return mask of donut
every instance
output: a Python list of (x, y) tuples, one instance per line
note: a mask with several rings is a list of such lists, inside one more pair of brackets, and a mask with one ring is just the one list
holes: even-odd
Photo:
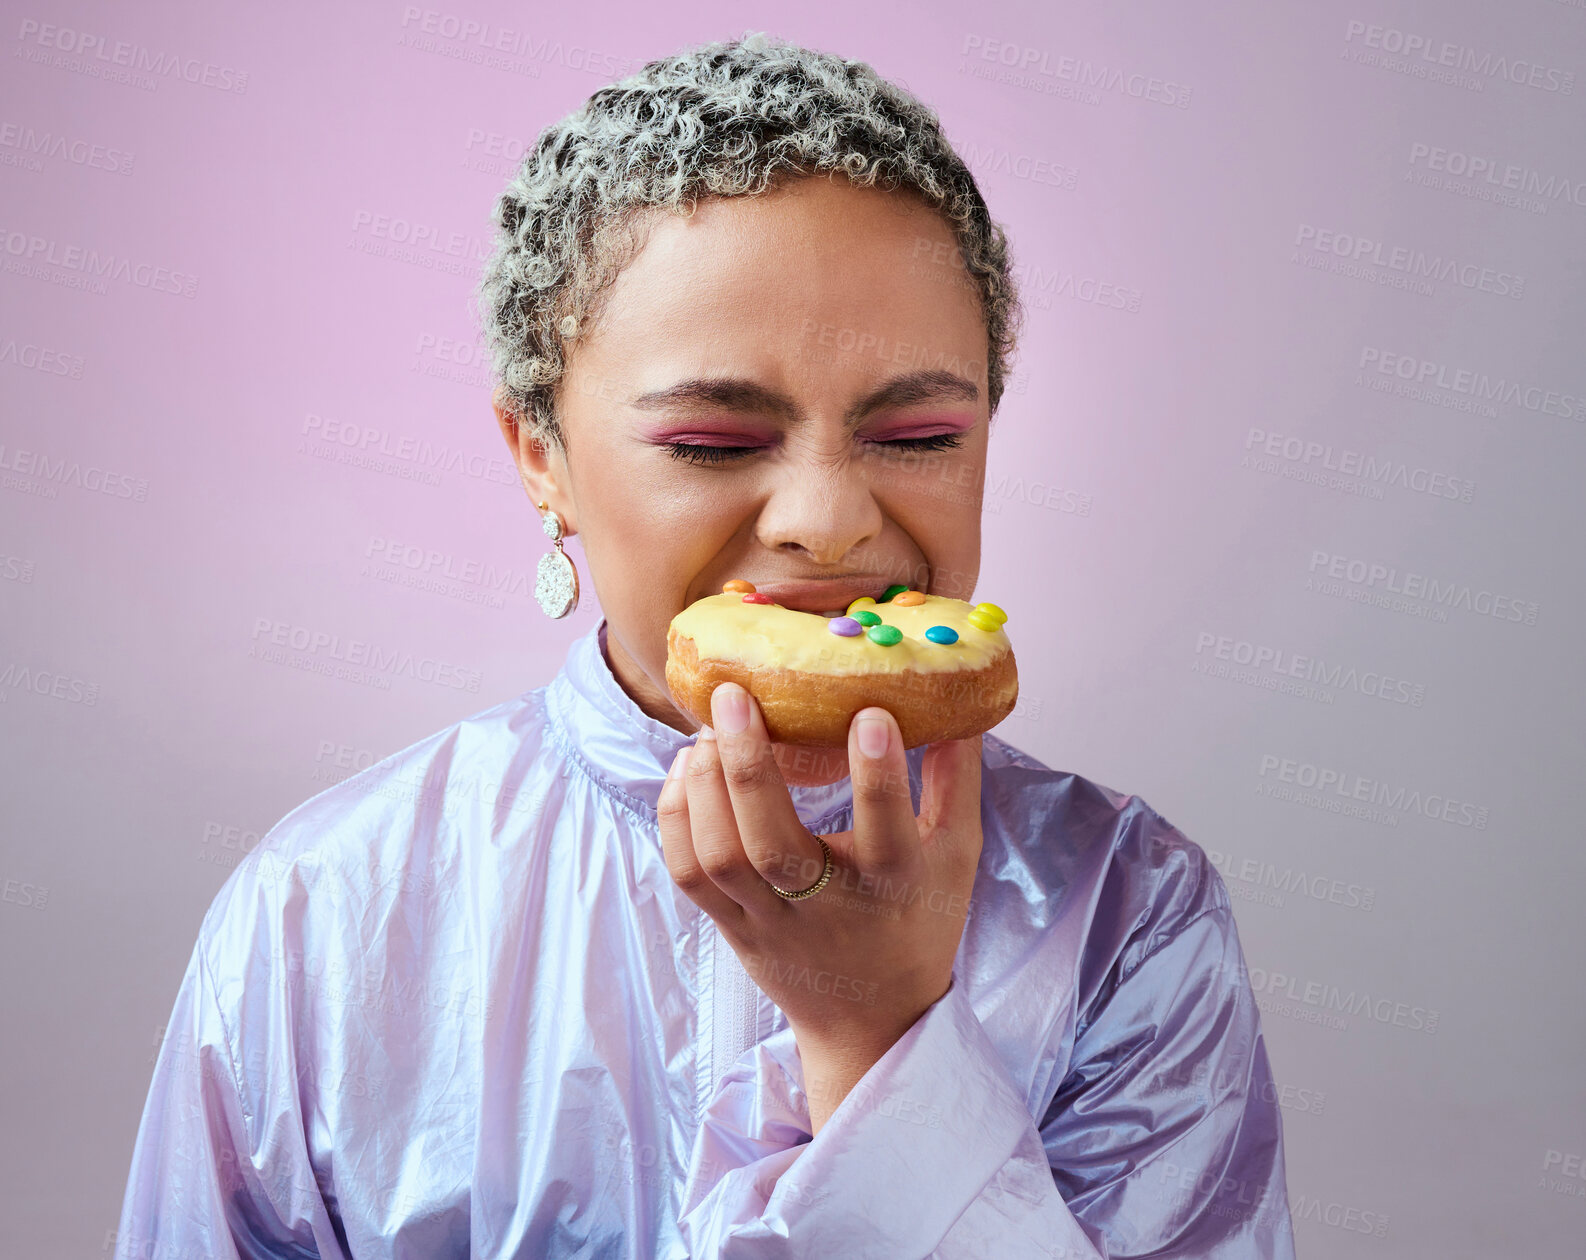
[(1003, 625), (1008, 616), (996, 604), (970, 602), (892, 586), (878, 597), (860, 596), (838, 617), (784, 607), (743, 579), (733, 579), (719, 593), (696, 601), (669, 622), (665, 679), (675, 704), (703, 724), (711, 723), (710, 694), (724, 680), (743, 685), (759, 704), (771, 740), (781, 743), (846, 749), (850, 722), (859, 709), (873, 705), (886, 709), (897, 720), (905, 747), (978, 735), (1002, 721), (1015, 707), (1018, 689), (1015, 658)]

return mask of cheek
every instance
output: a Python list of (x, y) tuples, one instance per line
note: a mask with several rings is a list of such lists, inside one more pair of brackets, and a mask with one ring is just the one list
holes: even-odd
[(954, 540), (962, 536), (977, 537), (984, 502), (985, 476), (983, 460), (960, 457), (953, 453), (929, 453), (910, 463), (897, 463), (872, 482), (872, 490), (883, 509), (928, 551), (934, 547), (954, 548)]
[(976, 506), (985, 480), (985, 448), (971, 437), (962, 448), (934, 451), (919, 451), (875, 449), (869, 455), (866, 464), (872, 486), (879, 493), (905, 500), (934, 503), (944, 510)]
[(594, 510), (590, 517), (593, 530), (612, 536), (625, 551), (641, 557), (648, 552), (686, 550), (702, 536), (717, 534), (733, 520), (734, 496), (720, 484), (712, 486), (705, 477), (680, 475), (664, 457), (613, 459), (600, 466), (592, 480)]
[(755, 509), (754, 500), (727, 483), (727, 478), (715, 479), (714, 486), (705, 478), (663, 477), (657, 490), (644, 498), (640, 545), (647, 548), (658, 566), (669, 568), (687, 582), (751, 523)]
[(697, 479), (679, 477), (669, 471), (638, 470), (611, 464), (594, 481), (595, 499), (584, 515), (584, 551), (613, 603), (627, 607), (634, 616), (646, 616), (646, 610), (666, 609), (683, 598), (693, 580), (742, 530), (748, 508), (720, 486), (708, 489)]
[(921, 557), (908, 573), (897, 578), (911, 586), (950, 598), (969, 599), (977, 585), (981, 559), (981, 513), (978, 488), (971, 484), (955, 497), (946, 491), (892, 497), (885, 507), (891, 519), (907, 536)]

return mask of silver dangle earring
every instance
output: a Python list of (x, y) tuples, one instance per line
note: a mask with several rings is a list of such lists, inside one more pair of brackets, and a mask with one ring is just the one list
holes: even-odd
[(536, 506), (541, 510), (544, 533), (554, 542), (554, 550), (540, 558), (538, 569), (535, 596), (542, 610), (554, 620), (564, 617), (576, 609), (579, 596), (579, 586), (576, 568), (563, 548), (563, 526), (560, 516), (553, 510), (547, 510), (546, 502), (540, 501)]

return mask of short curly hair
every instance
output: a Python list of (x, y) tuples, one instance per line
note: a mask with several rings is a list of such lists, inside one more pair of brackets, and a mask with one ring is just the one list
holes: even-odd
[(987, 330), (987, 393), (992, 413), (1001, 397), (1021, 315), (1005, 231), (992, 221), (974, 178), (944, 135), (934, 111), (863, 64), (755, 33), (733, 41), (706, 44), (648, 64), (631, 76), (596, 91), (582, 107), (543, 132), (494, 206), (495, 245), (476, 295), (503, 404), (540, 439), (566, 451), (554, 401), (564, 371), (566, 337), (597, 315), (595, 303), (637, 246), (635, 219), (649, 207), (688, 214), (700, 197), (755, 196), (792, 177), (840, 173), (857, 185), (910, 190), (943, 215), (956, 235), (968, 282), (978, 291)]

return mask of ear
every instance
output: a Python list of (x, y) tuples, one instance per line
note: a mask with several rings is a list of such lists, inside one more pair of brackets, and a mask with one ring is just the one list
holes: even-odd
[(541, 502), (561, 516), (565, 536), (573, 536), (577, 531), (565, 454), (560, 447), (535, 435), (531, 426), (520, 418), (498, 385), (492, 403), (499, 426), (511, 452), (525, 490), (536, 509)]

